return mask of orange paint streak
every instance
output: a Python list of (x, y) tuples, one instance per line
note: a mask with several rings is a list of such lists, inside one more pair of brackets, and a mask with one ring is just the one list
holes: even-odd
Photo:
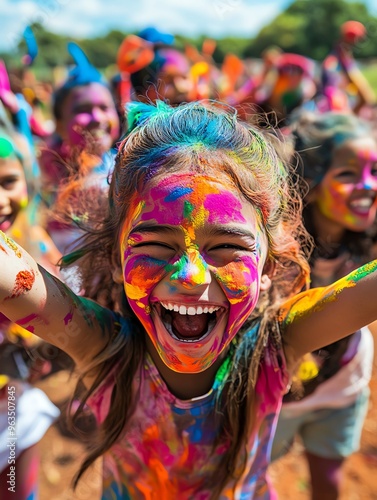
[(28, 291), (30, 291), (34, 283), (35, 279), (35, 275), (33, 271), (29, 271), (25, 270), (26, 271), (20, 271), (16, 276), (15, 284), (12, 293), (12, 295), (3, 300), (16, 298)]

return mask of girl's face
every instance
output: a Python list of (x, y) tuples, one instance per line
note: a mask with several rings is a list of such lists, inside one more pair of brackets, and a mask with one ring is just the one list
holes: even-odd
[(26, 207), (28, 199), (27, 194), (27, 187), (23, 168), (18, 159), (9, 157), (10, 158), (0, 158), (0, 230), (4, 232), (8, 231), (14, 222), (18, 214), (22, 208)]
[(260, 289), (267, 288), (269, 282), (267, 278), (261, 283), (262, 272), (267, 253), (267, 238), (262, 228), (259, 215), (252, 205), (244, 200), (225, 175), (216, 179), (193, 173), (185, 173), (150, 181), (142, 194), (134, 198), (129, 218), (125, 221), (121, 236), (122, 271), (126, 295), (131, 307), (145, 328), (160, 357), (169, 368), (177, 372), (196, 373), (204, 371), (215, 362), (234, 337), (257, 303)]
[(119, 119), (111, 93), (104, 85), (97, 83), (93, 83), (83, 86), (78, 86), (72, 89), (65, 101), (62, 107), (62, 117), (57, 124), (57, 131), (65, 142), (72, 146), (81, 146), (86, 148), (92, 153), (101, 156), (110, 149), (113, 143), (119, 137)]
[(163, 63), (158, 73), (158, 80), (157, 85), (151, 85), (146, 92), (146, 96), (154, 101), (162, 98), (167, 101), (172, 105), (176, 105), (181, 103), (190, 101), (190, 96), (193, 89), (193, 83), (190, 74), (190, 65), (186, 57), (178, 51), (173, 49), (162, 49), (158, 51), (158, 57), (163, 59)]
[(190, 66), (185, 56), (177, 51), (169, 49), (165, 50), (161, 50), (161, 57), (165, 57), (165, 62), (159, 73), (159, 81), (161, 88), (161, 92), (165, 99), (172, 104), (178, 104), (183, 102), (187, 102), (191, 99), (189, 97), (193, 87), (193, 84), (190, 77)]
[(335, 223), (340, 227), (354, 231), (364, 231), (372, 225), (376, 217), (377, 203), (377, 145), (375, 140), (370, 137), (348, 140), (337, 149), (333, 157), (333, 161), (330, 168), (316, 189), (316, 197), (315, 202), (320, 212), (328, 219)]

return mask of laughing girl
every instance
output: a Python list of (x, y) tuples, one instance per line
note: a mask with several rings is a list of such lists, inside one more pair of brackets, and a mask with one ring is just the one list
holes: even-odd
[(104, 306), (75, 294), (35, 263), (30, 256), (5, 235), (1, 236), (1, 268), (0, 297), (1, 311), (21, 325), (67, 351), (75, 360), (88, 390), (83, 402), (91, 406), (101, 424), (99, 434), (78, 475), (77, 481), (97, 457), (104, 455), (103, 499), (148, 499), (270, 498), (266, 472), (277, 416), (291, 372), (302, 355), (345, 336), (377, 317), (374, 300), (377, 290), (377, 264), (372, 263), (328, 287), (299, 293), (308, 279), (308, 265), (300, 249), (305, 234), (301, 225), (299, 198), (290, 182), (290, 173), (278, 155), (275, 137), (236, 120), (235, 113), (212, 104), (194, 103), (171, 108), (161, 102), (155, 106), (133, 104), (128, 115), (130, 129), (120, 147), (110, 189), (107, 213), (99, 220), (92, 220), (85, 245), (65, 262), (78, 259), (83, 278), (83, 287), (90, 298), (100, 298)]

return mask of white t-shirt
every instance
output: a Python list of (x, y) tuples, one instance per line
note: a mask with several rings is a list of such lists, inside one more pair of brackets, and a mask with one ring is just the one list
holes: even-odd
[[(361, 328), (361, 334), (359, 339), (355, 335), (355, 340), (359, 341), (356, 353), (352, 359), (346, 364), (334, 375), (320, 384), (311, 394), (299, 401), (288, 402), (283, 404), (281, 415), (286, 418), (300, 416), (305, 413), (321, 409), (336, 408), (341, 408), (346, 407), (354, 403), (358, 396), (368, 385), (371, 377), (373, 361), (374, 347), (374, 343), (372, 335), (368, 327)], [(348, 347), (347, 351), (355, 348), (352, 344), (353, 338)], [(346, 351), (343, 358), (348, 356)]]
[(12, 441), (16, 441), (16, 458), (26, 449), (37, 443), (43, 436), (47, 430), (60, 413), (59, 409), (53, 404), (42, 390), (33, 387), (26, 383), (17, 381), (10, 381), (7, 385), (15, 387), (16, 420), (15, 425), (15, 436), (9, 434), (11, 430), (13, 435), (13, 425), (9, 431), (8, 426), (8, 404), (7, 397), (0, 400), (0, 472), (7, 467), (10, 454), (9, 445)]

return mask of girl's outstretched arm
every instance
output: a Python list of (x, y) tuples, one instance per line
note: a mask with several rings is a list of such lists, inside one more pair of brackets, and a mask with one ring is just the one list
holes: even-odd
[(54, 277), (36, 263), (32, 257), (12, 240), (0, 231), (0, 310), (7, 318), (50, 343), (60, 348), (72, 357), (80, 368), (84, 368), (105, 345), (113, 328), (113, 317), (111, 311), (100, 306), (94, 302), (77, 296), (58, 279)]
[(377, 319), (377, 259), (361, 267), (328, 287), (314, 288), (301, 293), (286, 302), (280, 310), (279, 319), (287, 358), (289, 365), (293, 364), (303, 355), (330, 344), (354, 332)]

